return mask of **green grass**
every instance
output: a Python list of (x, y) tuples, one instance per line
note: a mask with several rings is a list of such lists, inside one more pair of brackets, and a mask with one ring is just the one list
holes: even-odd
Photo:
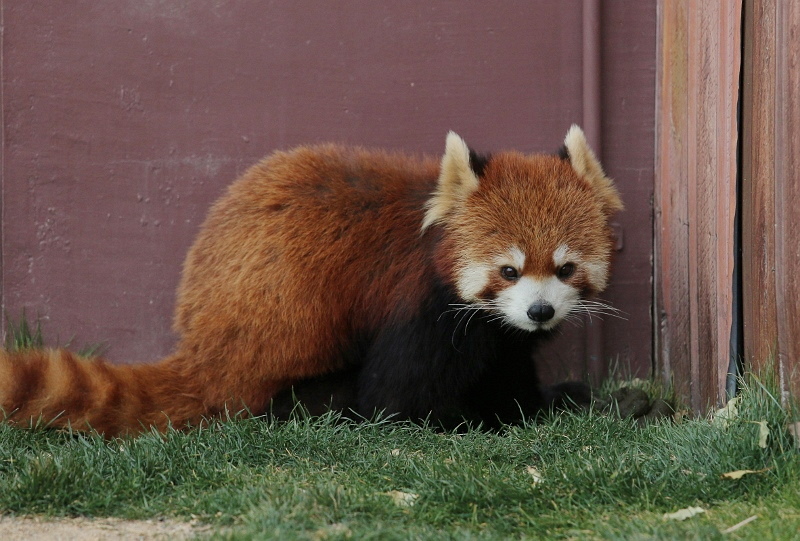
[[(4, 344), (4, 348), (9, 351), (18, 351), (22, 350), (42, 348), (46, 346), (42, 331), (41, 322), (37, 319), (35, 324), (31, 324), (28, 320), (26, 313), (23, 311), (18, 323), (15, 324), (6, 313), (6, 331)], [(102, 342), (95, 344), (88, 344), (74, 351), (81, 356), (88, 357), (102, 355), (105, 350), (105, 346)], [(73, 345), (71, 340), (61, 347), (71, 348)]]
[[(561, 414), (541, 423), (494, 434), (473, 431), (462, 434), (442, 434), (416, 425), (382, 422), (354, 424), (340, 422), (332, 415), (277, 424), (258, 419), (235, 420), (184, 433), (175, 432), (107, 442), (99, 438), (43, 430), (25, 431), (0, 424), (0, 509), (7, 514), (196, 518), (219, 527), (219, 534), (230, 538), (330, 539), (343, 538), (366, 539), (453, 538), (722, 539), (721, 531), (754, 514), (760, 518), (725, 537), (732, 539), (795, 539), (800, 528), (800, 458), (785, 430), (786, 415), (757, 384), (747, 390), (737, 418), (724, 428), (702, 419), (637, 428), (634, 422), (589, 413)], [(703, 507), (706, 513), (683, 522), (665, 521), (662, 514), (692, 506)], [(399, 507), (387, 494), (392, 490), (418, 495), (412, 507)], [(766, 420), (771, 431), (766, 448), (759, 448), (757, 421)], [(734, 480), (721, 478), (722, 473), (744, 469), (765, 471)], [(544, 479), (537, 484), (527, 468), (535, 467)]]
[(4, 346), (6, 350), (13, 351), (35, 348), (40, 348), (44, 347), (44, 340), (41, 325), (38, 319), (34, 327), (29, 322), (24, 310), (18, 324), (14, 324), (6, 313), (7, 326)]
[[(746, 382), (737, 416), (724, 425), (703, 419), (656, 423), (639, 429), (635, 422), (588, 412), (558, 414), (539, 423), (495, 433), (440, 433), (417, 425), (380, 421), (352, 424), (329, 414), (318, 419), (301, 416), (280, 425), (259, 418), (215, 423), (186, 433), (149, 434), (133, 439), (105, 441), (99, 437), (44, 430), (23, 430), (0, 424), (0, 513), (11, 515), (153, 517), (196, 519), (212, 525), (217, 537), (233, 539), (512, 539), (800, 539), (800, 454), (785, 427), (791, 416), (778, 404), (770, 383), (751, 376)], [(682, 522), (665, 520), (662, 515), (696, 505), (707, 512)], [(388, 494), (395, 491), (416, 495), (413, 506), (398, 506)], [(721, 475), (734, 470), (758, 470), (735, 481)], [(721, 532), (755, 514), (758, 518), (728, 535)], [(760, 420), (770, 428), (765, 448), (759, 445)], [(541, 475), (539, 483), (529, 468)]]

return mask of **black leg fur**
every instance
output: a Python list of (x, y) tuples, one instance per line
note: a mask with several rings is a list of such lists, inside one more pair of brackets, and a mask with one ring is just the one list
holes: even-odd
[(534, 344), (542, 336), (508, 331), (480, 316), (470, 320), (468, 329), (464, 329), (464, 319), (449, 308), (459, 300), (447, 287), (439, 286), (429, 298), (429, 304), (419, 317), (386, 325), (376, 336), (364, 341), (353, 361), (361, 365), (360, 369), (337, 373), (300, 382), (273, 399), (272, 416), (286, 420), (298, 401), (313, 416), (331, 409), (345, 413), (353, 409), (359, 416), (369, 418), (378, 412), (413, 421), (428, 420), (435, 426), (452, 429), (466, 421), (491, 429), (533, 418), (541, 411), (588, 404), (592, 398), (588, 386), (578, 383), (568, 383), (541, 389), (531, 356)]
[(356, 417), (354, 413), (358, 404), (357, 387), (359, 370), (354, 369), (343, 371), (301, 381), (292, 387), (281, 392), (273, 398), (269, 413), (272, 418), (287, 421), (298, 406), (312, 416), (318, 416), (330, 411), (340, 412), (344, 417)]

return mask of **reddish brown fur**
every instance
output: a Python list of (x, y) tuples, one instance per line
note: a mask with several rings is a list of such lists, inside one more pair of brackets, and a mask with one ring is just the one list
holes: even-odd
[[(213, 208), (187, 258), (178, 295), (175, 328), (181, 337), (175, 354), (155, 365), (115, 366), (100, 360), (85, 361), (65, 351), (0, 353), (0, 373), (11, 370), (0, 382), (0, 404), (10, 421), (23, 424), (37, 420), (81, 430), (90, 427), (107, 435), (134, 433), (151, 425), (164, 429), (168, 418), (176, 427), (199, 422), (203, 416), (228, 411), (264, 412), (272, 396), (295, 380), (339, 369), (341, 353), (361, 331), (374, 327), (393, 306), (405, 305), (411, 313), (425, 292), (420, 287), (425, 269), (408, 263), (425, 259), (419, 233), (425, 198), (432, 189), (438, 172), (437, 160), (415, 161), (401, 155), (325, 146), (275, 154), (250, 169)], [(375, 254), (387, 250), (395, 257), (376, 260)]]
[[(262, 413), (275, 394), (297, 380), (338, 370), (355, 361), (348, 353), (361, 336), (385, 324), (390, 317), (412, 318), (431, 289), (431, 275), (438, 274), (452, 284), (456, 260), (463, 255), (481, 261), (525, 238), (530, 242), (523, 246), (531, 273), (551, 272), (553, 243), (565, 242), (589, 256), (607, 259), (611, 248), (602, 208), (589, 185), (564, 160), (499, 153), (489, 163), (479, 191), (438, 226), (420, 233), (428, 197), (434, 189), (439, 169), (438, 161), (329, 145), (275, 154), (252, 168), (214, 205), (186, 260), (178, 293), (175, 328), (180, 338), (175, 354), (153, 365), (115, 366), (100, 360), (85, 360), (65, 351), (0, 353), (0, 405), (11, 422), (26, 425), (39, 419), (51, 425), (86, 430), (90, 427), (108, 436), (138, 432), (151, 426), (163, 430), (170, 422), (180, 428), (225, 411)], [(525, 225), (543, 219), (530, 213), (545, 214), (553, 227), (541, 233), (528, 230)]]
[(55, 427), (70, 427), (76, 430), (94, 429), (109, 436), (127, 433), (135, 433), (150, 426), (164, 430), (170, 421), (162, 411), (172, 411), (179, 426), (202, 421), (202, 400), (197, 397), (186, 397), (175, 393), (178, 387), (176, 375), (164, 364), (129, 366), (112, 366), (101, 360), (86, 360), (64, 350), (30, 350), (14, 353), (0, 352), (0, 363), (8, 377), (3, 379), (0, 394), (7, 421), (25, 426), (39, 423)]
[[(565, 244), (588, 260), (608, 262), (611, 251), (611, 235), (603, 202), (586, 182), (578, 176), (568, 162), (553, 156), (537, 156), (535, 161), (516, 153), (505, 153), (494, 156), (487, 166), (481, 188), (453, 218), (449, 237), (452, 244), (452, 253), (462, 254), (474, 261), (487, 261), (501, 255), (512, 246), (518, 247), (525, 255), (525, 269), (520, 269), (524, 274), (536, 277), (551, 276), (556, 271), (551, 254), (561, 244)], [(490, 298), (492, 294), (508, 284), (498, 274), (494, 274), (484, 296)], [(581, 289), (588, 288), (591, 293), (595, 292), (580, 269), (569, 281)], [(548, 226), (531, 231), (528, 224), (544, 221)], [(475, 242), (475, 239), (491, 239), (491, 242)], [(520, 245), (520, 239), (525, 239), (525, 244)]]

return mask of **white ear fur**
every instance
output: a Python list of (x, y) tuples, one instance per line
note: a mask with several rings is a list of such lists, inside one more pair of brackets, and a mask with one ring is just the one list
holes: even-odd
[(572, 124), (565, 138), (564, 143), (568, 153), (570, 162), (577, 174), (588, 181), (602, 202), (604, 210), (608, 215), (623, 209), (623, 204), (615, 187), (612, 180), (606, 176), (599, 162), (587, 142), (584, 133), (579, 126)]
[(479, 183), (477, 176), (470, 166), (470, 151), (464, 140), (451, 130), (447, 135), (445, 152), (442, 158), (439, 177), (436, 190), (426, 204), (427, 209), (422, 226), (423, 231), (433, 224), (441, 220), (473, 192), (478, 189)]

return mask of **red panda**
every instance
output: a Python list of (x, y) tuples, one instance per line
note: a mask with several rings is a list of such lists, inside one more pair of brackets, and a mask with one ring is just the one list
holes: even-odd
[(612, 244), (608, 218), (623, 207), (617, 191), (591, 151), (580, 128), (570, 128), (560, 155), (525, 155), (511, 151), (479, 156), (456, 133), (449, 133), (441, 160), (331, 145), (307, 147), (272, 154), (246, 172), (212, 208), (185, 260), (174, 323), (179, 339), (175, 353), (155, 364), (113, 365), (99, 359), (84, 360), (65, 350), (0, 352), (0, 405), (8, 422), (25, 425), (40, 419), (52, 426), (97, 431), (109, 437), (172, 425), (181, 429), (226, 412), (267, 413), (272, 399), (293, 385), (343, 373), (355, 410), (368, 414), (378, 409), (405, 418), (508, 420), (520, 412), (530, 415), (553, 399), (538, 384), (530, 355), (537, 336), (588, 307), (582, 300), (606, 288)]

